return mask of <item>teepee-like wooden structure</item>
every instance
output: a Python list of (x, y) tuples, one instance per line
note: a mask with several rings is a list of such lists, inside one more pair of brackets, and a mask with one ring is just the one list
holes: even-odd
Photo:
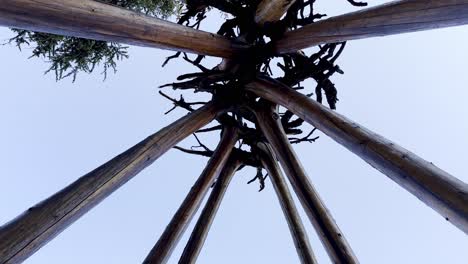
[[(18, 263), (23, 261), (96, 205), (185, 138), (216, 119), (222, 124), (222, 134), (218, 147), (210, 154), (209, 162), (156, 244), (143, 263), (165, 263), (214, 182), (214, 187), (178, 263), (195, 263), (230, 180), (238, 168), (252, 161), (234, 147), (236, 142), (247, 133), (227, 113), (242, 111), (254, 121), (261, 138), (252, 139), (250, 143), (262, 167), (268, 171), (286, 217), (301, 263), (317, 263), (279, 164), (284, 171), (330, 257), (334, 263), (358, 263), (357, 258), (306, 174), (287, 137), (276, 106), (282, 106), (350, 150), (418, 198), (468, 235), (468, 185), (407, 150), (313, 100), (282, 82), (254, 72), (241, 72), (246, 76), (241, 86), (231, 91), (216, 93), (211, 101), (196, 110), (184, 105), (192, 111), (76, 181), (59, 192), (36, 205), (0, 228), (0, 263)], [(236, 40), (135, 13), (131, 11), (90, 0), (3, 0), (0, 6), (0, 25), (14, 28), (179, 51), (224, 58), (218, 69), (249, 68), (252, 57), (296, 53), (302, 49), (323, 44), (468, 24), (468, 0), (402, 0), (327, 19), (289, 31), (260, 49), (241, 38)], [(259, 27), (279, 20), (295, 0), (262, 0), (252, 16)], [(243, 100), (248, 95), (256, 100)]]

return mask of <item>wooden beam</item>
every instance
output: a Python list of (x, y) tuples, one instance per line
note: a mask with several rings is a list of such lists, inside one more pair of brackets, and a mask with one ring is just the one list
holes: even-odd
[(169, 224), (166, 228), (156, 244), (152, 249), (147, 263), (167, 263), (173, 250), (182, 236), (194, 215), (197, 211), (205, 196), (211, 186), (220, 173), (227, 161), (238, 137), (236, 128), (230, 127), (226, 127), (223, 133), (221, 140), (209, 161), (206, 167), (186, 197)]
[(275, 22), (281, 19), (281, 17), (285, 14), (292, 4), (294, 4), (295, 0), (262, 0), (258, 5), (256, 10), (255, 19), (254, 17), (256, 23), (261, 26), (266, 23), (271, 22)]
[(390, 35), (455, 26), (468, 24), (468, 0), (449, 0), (439, 1), (417, 0), (401, 0), (362, 10), (320, 21), (286, 33), (282, 39), (273, 44), (275, 51), (281, 54), (294, 52), (298, 50), (322, 44), (340, 42), (351, 40)]
[(268, 105), (265, 107), (259, 107), (255, 112), (257, 123), (260, 128), (273, 149), (293, 187), (307, 214), (318, 234), (333, 263), (359, 263), (347, 242), (343, 234), (340, 230), (306, 174), (289, 141), (280, 122), (279, 116), (276, 110)]
[(3, 0), (0, 6), (0, 26), (4, 26), (41, 32), (121, 43), (146, 47), (153, 47), (220, 57), (231, 57), (244, 49), (244, 46), (233, 42), (224, 37), (215, 34), (194, 29), (141, 14), (125, 9), (91, 0)]
[[(238, 168), (240, 167), (241, 163), (235, 154), (231, 154), (229, 159), (217, 180), (215, 185), (191, 235), (179, 261), (179, 263), (188, 264), (195, 264), (198, 256), (205, 241), (216, 214), (230, 182)], [(156, 264), (156, 262), (148, 261), (148, 258), (143, 264), (150, 264), (148, 263)]]
[(446, 219), (463, 231), (468, 234), (468, 185), (427, 161), (387, 139), (377, 134), (312, 100), (306, 96), (292, 89), (273, 80), (260, 79), (247, 85), (247, 89), (261, 97), (285, 107), (360, 157), (365, 161), (397, 183), (440, 214)]
[(286, 219), (301, 263), (308, 264), (318, 263), (315, 257), (306, 232), (286, 182), (279, 166), (275, 159), (273, 157), (270, 147), (263, 143), (260, 143), (256, 146), (260, 149), (259, 154), (261, 162), (268, 173)]
[[(259, 27), (263, 27), (265, 23), (270, 22), (277, 22), (295, 1), (296, 0), (263, 0), (258, 5), (256, 10), (255, 19), (254, 17), (256, 23)], [(221, 63), (216, 66), (216, 69), (223, 71), (230, 70), (238, 64), (237, 62), (229, 59), (223, 59)], [(238, 38), (240, 39), (243, 37), (241, 36)]]
[(221, 103), (211, 102), (201, 108), (181, 118), (172, 124), (145, 139), (136, 145), (94, 170), (79, 179), (59, 192), (29, 209), (21, 215), (0, 227), (0, 263), (18, 263), (23, 261), (69, 226), (96, 205), (153, 162), (180, 141), (214, 119), (221, 112), (225, 110)]

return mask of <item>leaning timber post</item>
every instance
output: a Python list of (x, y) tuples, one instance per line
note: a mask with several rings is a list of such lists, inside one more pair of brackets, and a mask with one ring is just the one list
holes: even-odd
[(301, 263), (305, 264), (318, 263), (315, 257), (306, 232), (286, 182), (279, 166), (277, 162), (274, 158), (270, 149), (270, 147), (263, 143), (259, 143), (257, 146), (260, 151), (259, 152), (260, 159), (264, 167), (267, 171), (270, 177), (271, 181), (276, 193), (287, 222)]
[(273, 44), (275, 51), (281, 54), (293, 52), (302, 49), (322, 44), (341, 42), (351, 40), (413, 32), (468, 24), (468, 0), (433, 1), (423, 0), (403, 0), (392, 2), (375, 7), (369, 8), (319, 21), (305, 26), (299, 29), (285, 33), (284, 37)]
[(238, 137), (237, 132), (238, 134), (237, 128), (231, 127), (225, 127), (223, 133), (221, 140), (205, 168), (199, 178), (195, 183), (174, 216), (169, 224), (166, 228), (156, 244), (151, 251), (151, 263), (166, 263), (177, 244), (203, 200), (210, 187), (225, 165), (236, 142)]
[(261, 97), (285, 107), (345, 147), (414, 195), (468, 235), (468, 185), (427, 161), (387, 139), (369, 130), (339, 114), (325, 107), (304, 95), (274, 80), (259, 79), (247, 85), (247, 89)]
[(219, 35), (194, 29), (134, 12), (133, 11), (92, 0), (2, 0), (0, 7), (0, 26), (3, 26), (40, 32), (113, 42), (123, 43), (147, 47), (153, 47), (213, 56), (230, 58), (245, 48), (244, 46)]
[(176, 144), (197, 130), (211, 121), (220, 113), (226, 110), (220, 102), (213, 101), (183, 117), (119, 155), (79, 179), (59, 192), (29, 209), (21, 215), (0, 227), (0, 264), (22, 262), (36, 251), (47, 243), (92, 208), (157, 159)]
[(320, 239), (333, 263), (359, 263), (343, 234), (339, 228), (306, 174), (283, 129), (276, 109), (271, 104), (265, 104), (255, 110), (255, 114), (258, 125), (273, 149), (293, 187)]
[[(217, 180), (215, 185), (207, 201), (197, 222), (179, 261), (180, 264), (192, 264), (196, 263), (197, 258), (203, 246), (215, 216), (219, 208), (228, 186), (235, 173), (241, 165), (240, 159), (233, 152)], [(144, 263), (157, 263), (155, 262), (151, 262), (148, 256)]]
[(262, 0), (258, 5), (256, 11), (254, 19), (256, 24), (261, 25), (270, 22), (275, 22), (281, 19), (281, 18), (287, 11), (296, 0)]

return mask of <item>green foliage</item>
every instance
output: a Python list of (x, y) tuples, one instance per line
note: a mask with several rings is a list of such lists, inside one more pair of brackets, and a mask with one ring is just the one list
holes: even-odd
[(158, 17), (165, 18), (176, 13), (180, 5), (180, 2), (176, 0), (103, 0), (102, 2), (108, 3), (126, 8), (149, 15)]
[[(103, 75), (107, 76), (107, 70), (112, 69), (115, 73), (117, 61), (128, 57), (127, 48), (117, 43), (110, 43), (102, 41), (89, 40), (81, 38), (62, 36), (52, 34), (33, 32), (25, 30), (12, 29), (16, 36), (10, 39), (10, 43), (14, 43), (21, 50), (24, 45), (32, 47), (32, 57), (44, 58), (52, 64), (46, 72), (55, 72), (57, 81), (70, 76), (75, 80), (78, 72), (92, 73), (98, 64), (103, 66)], [(180, 0), (103, 0), (102, 2), (108, 3), (153, 16), (165, 18), (179, 11)]]
[(31, 57), (39, 57), (44, 58), (50, 62), (51, 66), (46, 72), (55, 72), (56, 78), (58, 80), (71, 76), (75, 80), (78, 72), (92, 73), (97, 64), (102, 64), (104, 69), (103, 72), (105, 77), (109, 68), (116, 70), (116, 61), (128, 57), (126, 47), (116, 43), (108, 43), (103, 41), (99, 41), (70, 37), (66, 37), (57, 35), (12, 29), (17, 35), (9, 41), (14, 42), (20, 49), (24, 45), (34, 45)]

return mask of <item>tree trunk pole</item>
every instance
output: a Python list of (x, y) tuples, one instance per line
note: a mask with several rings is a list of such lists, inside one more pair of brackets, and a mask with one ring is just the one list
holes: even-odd
[(288, 10), (292, 4), (294, 4), (295, 0), (262, 0), (258, 5), (256, 11), (255, 17), (255, 21), (258, 25), (262, 26), (266, 23), (271, 22), (275, 22), (281, 19), (281, 18)]
[(291, 233), (300, 261), (304, 264), (314, 264), (318, 262), (315, 257), (306, 232), (286, 182), (279, 166), (275, 159), (274, 159), (270, 149), (265, 143), (260, 143), (256, 146), (260, 149), (260, 159), (264, 167), (268, 172), (273, 186), (276, 192)]
[(306, 174), (287, 137), (280, 122), (278, 112), (269, 104), (262, 107), (258, 107), (255, 112), (258, 125), (272, 147), (303, 206), (309, 218), (316, 230), (333, 263), (359, 263), (343, 235)]
[(337, 113), (325, 107), (304, 95), (282, 84), (272, 80), (260, 79), (247, 85), (247, 89), (261, 97), (285, 107), (345, 147), (414, 195), (468, 235), (468, 185), (432, 164), (409, 151)]
[(2, 0), (0, 7), (0, 26), (4, 26), (40, 32), (113, 42), (122, 43), (146, 47), (153, 47), (213, 56), (229, 58), (241, 51), (245, 47), (231, 41), (224, 37), (215, 34), (194, 29), (134, 12), (126, 9), (90, 0)]
[[(180, 264), (192, 264), (196, 263), (197, 258), (203, 246), (214, 218), (218, 210), (225, 193), (230, 182), (238, 168), (240, 167), (241, 163), (235, 154), (232, 153), (229, 159), (217, 180), (215, 185), (191, 235), (187, 244), (179, 261)], [(144, 263), (147, 264), (151, 263), (155, 264), (157, 262), (151, 262), (151, 259), (147, 258)]]
[(96, 205), (145, 168), (180, 141), (211, 121), (221, 112), (225, 111), (224, 106), (217, 102), (210, 102), (201, 108), (185, 116), (139, 143), (101, 166), (82, 177), (59, 192), (29, 209), (21, 215), (0, 227), (0, 263), (18, 263), (23, 261), (48, 242)]
[(182, 236), (194, 215), (198, 209), (210, 187), (225, 165), (237, 140), (237, 129), (232, 127), (226, 127), (223, 133), (221, 140), (205, 168), (199, 178), (195, 183), (167, 227), (150, 253), (151, 260), (146, 260), (150, 263), (166, 263), (170, 257), (173, 250)]
[(281, 54), (294, 52), (298, 50), (326, 43), (333, 43), (366, 38), (391, 35), (412, 32), (463, 25), (468, 23), (468, 0), (448, 0), (440, 1), (418, 0), (401, 0), (334, 17), (311, 24), (305, 26), (299, 29), (285, 33), (284, 37), (273, 44), (275, 51)]

